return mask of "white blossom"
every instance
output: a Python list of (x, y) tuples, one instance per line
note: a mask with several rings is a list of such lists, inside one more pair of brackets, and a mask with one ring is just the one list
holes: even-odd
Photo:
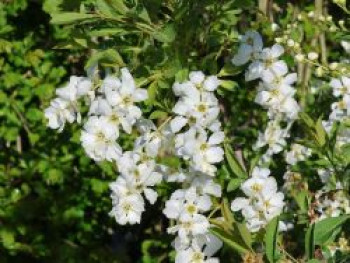
[(91, 116), (88, 120), (84, 125), (84, 129), (81, 134), (81, 142), (88, 156), (97, 161), (107, 160), (109, 161), (116, 160), (120, 157), (122, 153), (122, 149), (116, 141), (119, 135), (119, 133), (112, 124), (111, 125), (107, 118), (103, 116), (99, 117), (95, 116)]

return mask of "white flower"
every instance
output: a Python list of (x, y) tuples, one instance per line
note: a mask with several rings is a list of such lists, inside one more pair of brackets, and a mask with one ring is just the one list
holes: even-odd
[(270, 121), (264, 133), (259, 133), (258, 141), (256, 143), (255, 148), (259, 148), (263, 147), (267, 145), (269, 148), (268, 147), (268, 152), (273, 154), (282, 151), (284, 146), (286, 145), (286, 141), (285, 139), (288, 135), (287, 130), (281, 128), (279, 125), (278, 121)]
[(246, 34), (241, 37), (241, 44), (239, 48), (237, 53), (232, 60), (232, 63), (237, 66), (240, 66), (245, 64), (250, 60), (254, 60), (258, 58), (263, 48), (263, 44), (261, 36), (258, 32), (254, 31), (247, 31)]
[(263, 192), (263, 193), (258, 200), (256, 204), (257, 209), (263, 213), (266, 220), (268, 221), (272, 219), (276, 216), (280, 214), (282, 210), (284, 205), (284, 200), (283, 202), (284, 197), (283, 193), (270, 191), (271, 192)]
[(75, 107), (72, 103), (66, 100), (59, 98), (55, 98), (57, 99), (52, 100), (49, 107), (44, 112), (45, 116), (48, 120), (48, 126), (52, 129), (58, 129), (60, 133), (64, 129), (66, 121), (67, 122), (72, 123), (76, 120), (77, 117), (79, 121), (80, 114), (76, 112)]
[(350, 116), (350, 95), (345, 95), (337, 102), (335, 102), (331, 105), (332, 111), (329, 117), (330, 120), (341, 120), (345, 118)]
[(252, 232), (257, 232), (261, 228), (265, 226), (269, 221), (282, 212), (284, 205), (284, 193), (278, 192), (276, 180), (272, 177), (269, 176), (270, 171), (268, 169), (259, 167), (254, 169), (252, 176), (242, 184), (241, 189), (248, 198), (240, 197), (236, 198), (231, 204), (231, 210), (235, 212), (238, 211), (242, 211), (242, 214), (246, 220), (247, 228)]
[[(133, 194), (120, 198), (121, 199), (118, 198), (117, 202), (113, 207), (110, 213), (111, 216), (114, 216), (117, 222), (122, 225), (129, 224), (133, 224), (140, 223), (141, 219), (142, 212), (145, 210), (144, 205), (144, 201), (141, 195), (137, 194)], [(112, 199), (113, 201), (113, 197), (112, 195)]]
[(101, 97), (98, 97), (94, 100), (93, 100), (90, 106), (89, 114), (92, 115), (101, 115), (106, 117), (108, 122), (117, 130), (119, 131), (119, 127), (121, 126), (126, 133), (130, 134), (132, 130), (132, 126), (134, 125), (136, 119), (130, 118), (130, 116), (126, 114), (126, 112), (117, 106), (113, 107), (109, 104), (107, 100)]
[(91, 116), (85, 124), (84, 129), (81, 134), (81, 141), (84, 148), (88, 156), (97, 161), (107, 160), (109, 161), (118, 159), (121, 155), (122, 151), (121, 147), (117, 144), (116, 139), (118, 138), (119, 134), (113, 125), (111, 125), (107, 118), (103, 116), (99, 117)]
[(210, 126), (213, 122), (217, 120), (220, 111), (217, 99), (213, 93), (209, 92), (201, 92), (197, 90), (193, 92), (193, 96), (189, 97), (185, 96), (180, 98), (180, 99), (173, 108), (173, 112), (179, 115), (173, 119), (170, 123), (171, 130), (175, 133), (179, 131), (186, 125), (197, 127), (206, 127)]
[(268, 109), (275, 114), (276, 113), (285, 113), (289, 117), (294, 117), (295, 111), (298, 112), (298, 105), (294, 105), (295, 100), (292, 98), (295, 92), (295, 90), (290, 86), (286, 85), (282, 85), (278, 87), (268, 86), (264, 85), (260, 85), (260, 88), (254, 101), (259, 104)]
[(178, 233), (180, 239), (185, 240), (187, 240), (192, 237), (196, 235), (202, 234), (206, 234), (207, 233), (210, 226), (208, 219), (204, 216), (200, 214), (195, 214), (192, 216), (188, 215), (181, 217), (175, 226), (170, 227), (167, 229), (168, 233)]
[(285, 158), (287, 163), (293, 165), (297, 163), (298, 161), (302, 161), (306, 159), (307, 157), (311, 155), (311, 149), (308, 148), (302, 145), (298, 144), (294, 143), (296, 144), (292, 144), (291, 149), (290, 151), (286, 153)]
[(245, 75), (246, 81), (254, 80), (260, 78), (269, 72), (272, 72), (278, 75), (283, 75), (283, 71), (284, 72), (288, 71), (286, 63), (283, 61), (277, 59), (284, 53), (284, 49), (280, 44), (276, 44), (269, 48), (265, 48), (261, 53), (259, 59), (253, 62), (249, 65), (248, 70)]
[(345, 40), (341, 41), (341, 44), (344, 49), (346, 53), (350, 54), (350, 42), (348, 41), (343, 41)]
[(68, 101), (75, 102), (81, 97), (87, 95), (91, 90), (92, 84), (90, 80), (90, 79), (83, 77), (71, 76), (70, 79), (69, 83), (64, 87), (56, 89), (56, 95), (63, 99)]
[(114, 86), (110, 85), (110, 79), (108, 79), (108, 83), (104, 85), (104, 90), (106, 99), (111, 106), (116, 106), (125, 111), (125, 113), (130, 119), (135, 120), (140, 118), (142, 114), (141, 109), (134, 105), (134, 103), (143, 101), (147, 99), (148, 95), (147, 90), (141, 89), (136, 87), (134, 80), (127, 68), (123, 68), (121, 71), (121, 85), (115, 79), (113, 82)]
[(140, 193), (144, 193), (145, 196), (151, 204), (154, 204), (157, 198), (158, 194), (154, 190), (150, 188), (160, 183), (162, 179), (162, 175), (155, 171), (155, 165), (154, 161), (147, 161), (141, 163), (137, 165), (129, 165), (127, 171), (121, 169), (121, 176), (126, 180), (127, 184), (129, 184), (131, 189), (136, 192)]
[(166, 202), (166, 205), (163, 212), (168, 218), (175, 219), (179, 219), (186, 218), (189, 216), (193, 216), (201, 212), (205, 212), (210, 209), (212, 204), (209, 196), (205, 195), (198, 195), (194, 186), (186, 190), (178, 190), (173, 193), (170, 200)]
[(137, 126), (141, 134), (135, 141), (134, 148), (137, 149), (142, 149), (143, 147), (145, 153), (150, 157), (156, 157), (158, 154), (161, 148), (164, 149), (169, 145), (173, 138), (173, 133), (168, 130), (170, 130), (169, 125), (164, 126), (161, 130), (157, 130), (157, 128), (151, 120), (141, 119), (137, 121)]
[(181, 147), (177, 152), (180, 156), (182, 156), (187, 159), (191, 159), (191, 167), (195, 170), (213, 176), (216, 171), (216, 167), (213, 165), (223, 160), (224, 150), (218, 145), (223, 142), (224, 138), (224, 132), (216, 132), (212, 134), (208, 139), (207, 133), (203, 130), (199, 130), (197, 131), (192, 129), (187, 132), (185, 136), (181, 137), (183, 139)]
[[(189, 262), (185, 260), (192, 260), (192, 263), (194, 259), (203, 260), (207, 260), (203, 262), (218, 262), (216, 258), (211, 257), (222, 247), (223, 243), (219, 238), (210, 233), (206, 234), (202, 234), (198, 235), (192, 237), (192, 239), (186, 240), (181, 239), (178, 237), (176, 237), (173, 244), (176, 251), (177, 251), (176, 262)], [(198, 262), (197, 260), (193, 262)], [(201, 262), (203, 261), (198, 261)]]
[(350, 95), (350, 78), (344, 77), (340, 78), (342, 79), (332, 79), (330, 83), (330, 85), (333, 89), (333, 95), (336, 97), (338, 97), (346, 95)]

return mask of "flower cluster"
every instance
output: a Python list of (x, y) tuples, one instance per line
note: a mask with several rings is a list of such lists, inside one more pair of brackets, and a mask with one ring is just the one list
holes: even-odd
[(58, 97), (51, 101), (50, 107), (45, 110), (45, 116), (48, 120), (48, 126), (52, 129), (58, 129), (60, 132), (64, 129), (66, 122), (71, 123), (75, 121), (80, 122), (81, 116), (78, 107), (78, 99), (91, 94), (92, 82), (87, 78), (83, 77), (71, 76), (70, 80), (67, 86), (55, 90)]
[(344, 189), (338, 189), (334, 191), (328, 192), (321, 190), (317, 192), (315, 196), (315, 200), (314, 209), (317, 215), (317, 221), (330, 217), (337, 217), (341, 215), (350, 214), (350, 201)]
[(247, 180), (241, 185), (241, 189), (248, 198), (239, 197), (234, 200), (231, 204), (232, 211), (242, 211), (242, 214), (246, 220), (248, 229), (252, 232), (256, 232), (267, 225), (268, 222), (282, 212), (284, 205), (284, 194), (278, 191), (276, 180), (270, 176), (270, 169), (255, 167), (252, 173), (252, 177)]
[[(215, 165), (223, 160), (224, 151), (221, 146), (224, 136), (218, 116), (220, 111), (218, 101), (214, 93), (220, 83), (219, 79), (215, 76), (206, 76), (200, 71), (190, 72), (188, 81), (174, 84), (173, 91), (179, 99), (173, 109), (174, 117), (168, 119), (158, 127), (150, 120), (143, 118), (141, 109), (135, 104), (148, 99), (147, 91), (136, 87), (135, 82), (127, 68), (120, 69), (120, 77), (109, 75), (98, 83), (94, 89), (91, 81), (86, 78), (72, 77), (68, 87), (56, 90), (59, 97), (54, 100), (46, 112), (50, 127), (62, 130), (66, 121), (71, 123), (76, 119), (81, 120), (77, 99), (89, 95), (89, 107), (88, 116), (81, 133), (81, 142), (88, 156), (97, 162), (105, 160), (115, 163), (120, 174), (116, 180), (110, 184), (112, 204), (111, 214), (120, 225), (140, 223), (142, 214), (145, 210), (145, 199), (151, 204), (155, 204), (158, 194), (153, 188), (165, 179), (169, 182), (181, 183), (183, 188), (175, 191), (167, 202), (163, 212), (170, 219), (175, 220), (175, 225), (168, 228), (168, 233), (177, 234), (174, 244), (177, 254), (176, 262), (218, 262), (212, 256), (222, 245), (221, 241), (209, 233), (210, 222), (204, 214), (212, 209), (212, 197), (221, 197), (221, 186), (213, 181), (217, 169)], [(174, 169), (157, 163), (157, 158), (162, 156), (163, 152), (174, 153), (188, 164), (188, 168), (174, 171)], [(117, 141), (122, 131), (130, 135), (133, 131), (136, 126), (139, 135), (135, 140), (133, 150), (124, 152)]]
[(169, 175), (168, 182), (182, 182), (183, 188), (174, 192), (166, 203), (163, 213), (170, 219), (175, 220), (175, 225), (168, 228), (168, 233), (178, 233), (174, 243), (177, 254), (176, 262), (217, 262), (211, 257), (221, 246), (221, 242), (209, 233), (210, 222), (204, 214), (213, 208), (210, 196), (221, 197), (221, 186), (212, 181), (217, 169), (215, 165), (223, 160), (224, 151), (220, 145), (223, 141), (224, 137), (218, 117), (220, 111), (218, 101), (214, 93), (220, 83), (216, 76), (205, 76), (200, 70), (189, 73), (189, 80), (182, 83), (174, 83), (173, 88), (174, 94), (179, 98), (172, 111), (177, 115), (170, 121), (170, 129), (175, 134), (174, 145), (176, 155), (188, 163), (188, 170)]
[(307, 157), (311, 156), (312, 153), (311, 149), (308, 148), (302, 145), (297, 143), (293, 143), (290, 148), (290, 151), (286, 152), (285, 157), (286, 162), (291, 165), (293, 165), (300, 161), (304, 161)]
[[(237, 66), (243, 65), (250, 62), (247, 70), (245, 74), (246, 81), (250, 81), (260, 79), (261, 81), (258, 88), (258, 92), (254, 101), (269, 111), (268, 114), (270, 121), (267, 125), (266, 132), (260, 133), (255, 148), (257, 149), (268, 146), (267, 152), (262, 158), (262, 162), (269, 161), (272, 155), (281, 152), (286, 144), (285, 140), (289, 135), (289, 130), (293, 121), (297, 118), (300, 107), (294, 98), (295, 90), (292, 86), (297, 80), (297, 73), (288, 73), (288, 65), (279, 57), (284, 54), (284, 49), (280, 44), (275, 44), (270, 48), (264, 48), (261, 35), (255, 31), (248, 31), (245, 35), (241, 37), (241, 44), (237, 53), (232, 60), (232, 63)], [(286, 122), (287, 124), (285, 128), (282, 128), (281, 123)]]
[[(332, 111), (330, 115), (328, 120), (323, 122), (323, 126), (324, 126), (327, 132), (330, 132), (332, 127), (335, 122), (342, 122), (350, 119), (350, 78), (344, 76), (339, 79), (332, 79), (330, 83), (332, 90), (333, 96), (339, 100), (335, 102), (331, 105)], [(337, 137), (338, 146), (350, 142), (349, 129), (344, 129), (341, 135)]]

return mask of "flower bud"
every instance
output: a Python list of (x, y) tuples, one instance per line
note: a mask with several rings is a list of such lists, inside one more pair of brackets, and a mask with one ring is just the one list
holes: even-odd
[(336, 70), (339, 64), (335, 62), (333, 64), (332, 62), (329, 66), (330, 69), (332, 70)]
[(305, 58), (305, 56), (304, 55), (300, 53), (301, 54), (297, 54), (295, 57), (296, 61), (299, 62), (303, 62)]
[(283, 38), (277, 37), (276, 39), (275, 37), (275, 42), (278, 43), (282, 43), (283, 42)]
[(322, 77), (324, 72), (322, 68), (323, 67), (319, 67), (317, 68), (315, 74), (316, 72), (316, 76), (321, 77)]
[(279, 28), (278, 24), (274, 23), (272, 23), (271, 26), (271, 30), (274, 32), (278, 30)]
[(288, 39), (287, 42), (287, 46), (292, 47), (295, 45), (295, 44), (294, 40), (290, 39)]
[(329, 28), (330, 32), (336, 32), (337, 31), (337, 27), (333, 25)]
[(311, 52), (309, 53), (308, 54), (308, 59), (311, 60), (317, 60), (319, 55), (315, 52)]

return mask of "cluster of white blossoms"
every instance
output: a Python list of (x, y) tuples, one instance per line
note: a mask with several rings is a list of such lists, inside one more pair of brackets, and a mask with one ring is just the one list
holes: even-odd
[(278, 192), (278, 187), (275, 178), (271, 177), (269, 169), (256, 167), (252, 173), (252, 177), (245, 181), (240, 188), (247, 197), (246, 198), (240, 197), (236, 198), (231, 204), (232, 211), (241, 211), (246, 221), (246, 225), (251, 232), (256, 232), (265, 227), (267, 223), (282, 212), (284, 205), (284, 195), (282, 192)]
[[(332, 90), (333, 96), (339, 100), (335, 102), (330, 106), (332, 110), (328, 120), (323, 122), (323, 126), (324, 126), (327, 132), (330, 132), (332, 127), (335, 122), (341, 122), (346, 121), (350, 119), (350, 78), (344, 76), (338, 79), (332, 79), (330, 83)], [(338, 145), (342, 145), (350, 142), (350, 129), (345, 129), (338, 135), (337, 142)]]
[[(245, 74), (246, 81), (261, 80), (258, 87), (258, 92), (255, 99), (255, 102), (268, 110), (268, 114), (270, 121), (267, 125), (265, 132), (259, 134), (259, 138), (254, 148), (258, 149), (267, 146), (267, 150), (262, 158), (262, 162), (269, 161), (272, 155), (281, 152), (286, 144), (285, 140), (289, 135), (289, 130), (293, 122), (298, 116), (300, 108), (297, 102), (294, 98), (295, 90), (292, 85), (297, 81), (297, 73), (288, 73), (288, 67), (284, 60), (279, 59), (284, 52), (284, 48), (280, 44), (275, 44), (270, 48), (264, 48), (261, 35), (255, 31), (249, 31), (241, 37), (241, 44), (237, 53), (232, 60), (232, 63), (237, 66), (240, 66), (250, 62), (247, 70)], [(283, 129), (280, 122), (286, 122), (287, 124)]]
[[(253, 148), (258, 149), (265, 148), (266, 150), (260, 160), (260, 164), (269, 163), (273, 155), (281, 152), (286, 147), (290, 129), (300, 110), (298, 103), (294, 98), (295, 92), (293, 85), (297, 80), (297, 73), (288, 73), (288, 65), (279, 57), (284, 54), (284, 49), (280, 44), (275, 44), (269, 48), (264, 48), (261, 35), (255, 31), (249, 31), (241, 37), (241, 44), (236, 55), (231, 59), (234, 65), (239, 66), (250, 63), (245, 74), (245, 81), (260, 80), (256, 97), (255, 102), (265, 108), (268, 112), (269, 121), (264, 132), (259, 133), (258, 139)], [(278, 192), (276, 179), (269, 176), (270, 172), (267, 168), (257, 168), (253, 170), (252, 177), (242, 184), (241, 189), (248, 198), (237, 198), (232, 202), (231, 209), (234, 211), (241, 211), (247, 222), (248, 229), (253, 232), (259, 231), (262, 228), (274, 217), (278, 215), (283, 211), (284, 203), (284, 196), (282, 192)], [(291, 163), (299, 159), (305, 150), (303, 149), (292, 149), (287, 155), (288, 162)], [(282, 225), (279, 229), (283, 229)]]
[(287, 163), (287, 164), (292, 165), (296, 164), (297, 162), (306, 160), (306, 159), (312, 155), (312, 150), (302, 145), (297, 143), (293, 143), (290, 148), (290, 151), (286, 152), (285, 155), (285, 159)]
[(333, 217), (337, 217), (343, 215), (350, 215), (350, 200), (344, 189), (338, 189), (332, 192), (326, 192), (321, 190), (316, 193), (315, 198), (315, 209), (318, 216), (316, 220), (319, 221), (326, 218)]
[(72, 123), (76, 120), (80, 124), (81, 118), (78, 106), (78, 100), (83, 97), (93, 94), (91, 90), (92, 86), (92, 82), (87, 78), (83, 77), (71, 76), (68, 85), (64, 87), (56, 89), (56, 93), (57, 97), (51, 101), (50, 107), (45, 110), (45, 116), (48, 120), (48, 126), (52, 129), (57, 129), (61, 132), (64, 129), (66, 122)]
[[(88, 78), (72, 77), (68, 86), (57, 90), (58, 97), (44, 113), (49, 120), (49, 127), (62, 130), (67, 121), (71, 123), (81, 119), (77, 99), (88, 96), (89, 112), (81, 133), (81, 142), (88, 156), (98, 162), (105, 160), (116, 164), (119, 174), (116, 180), (110, 184), (112, 204), (111, 214), (120, 225), (140, 223), (146, 200), (152, 205), (156, 202), (158, 195), (154, 188), (164, 180), (182, 185), (182, 188), (175, 191), (165, 205), (163, 213), (176, 223), (168, 228), (168, 233), (177, 234), (173, 245), (177, 252), (176, 263), (193, 262), (219, 262), (213, 255), (222, 247), (222, 242), (209, 232), (210, 224), (206, 215), (212, 208), (212, 197), (221, 197), (221, 186), (214, 181), (215, 174), (217, 170), (216, 165), (223, 160), (224, 152), (221, 145), (224, 140), (224, 136), (219, 119), (219, 104), (214, 92), (221, 83), (216, 76), (206, 76), (200, 71), (190, 72), (188, 81), (174, 84), (173, 91), (179, 99), (173, 109), (174, 116), (169, 118), (158, 127), (150, 120), (143, 118), (141, 109), (135, 104), (147, 99), (148, 95), (145, 89), (137, 88), (134, 80), (128, 69), (122, 68), (119, 76), (109, 75), (94, 86)], [(158, 164), (157, 160), (166, 154), (174, 154), (186, 163), (188, 168), (179, 170)], [(120, 133), (134, 134), (137, 127), (138, 134), (132, 150), (124, 152), (118, 141)]]
[(168, 232), (177, 235), (173, 244), (177, 252), (176, 262), (180, 263), (187, 262), (218, 262), (218, 259), (211, 256), (223, 245), (221, 241), (209, 233), (210, 223), (205, 213), (212, 209), (211, 197), (221, 197), (221, 186), (213, 181), (217, 169), (215, 165), (222, 161), (224, 153), (221, 144), (224, 140), (224, 134), (221, 130), (221, 124), (218, 117), (220, 111), (218, 101), (214, 93), (220, 83), (216, 76), (205, 76), (200, 70), (189, 73), (189, 80), (182, 83), (174, 83), (173, 88), (174, 93), (179, 99), (172, 110), (176, 115), (170, 122), (170, 130), (174, 134), (175, 154), (188, 164), (188, 169), (171, 174), (167, 178), (168, 182), (177, 182), (182, 184), (183, 188), (174, 192), (166, 203), (163, 212), (169, 219), (175, 220), (174, 225), (168, 228)]

